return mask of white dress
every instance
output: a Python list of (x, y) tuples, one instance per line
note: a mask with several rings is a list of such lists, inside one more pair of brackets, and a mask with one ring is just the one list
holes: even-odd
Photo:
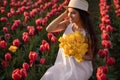
[[(88, 80), (91, 76), (93, 72), (93, 69), (92, 62), (90, 61), (76, 62), (75, 58), (73, 57), (65, 57), (65, 56), (64, 52), (62, 48), (59, 48), (58, 54), (54, 65), (48, 69), (41, 79), (39, 80)], [(73, 33), (72, 26), (72, 24), (69, 24), (64, 33), (63, 36), (69, 33)], [(81, 32), (83, 33), (83, 35), (87, 34), (84, 32), (86, 31)]]

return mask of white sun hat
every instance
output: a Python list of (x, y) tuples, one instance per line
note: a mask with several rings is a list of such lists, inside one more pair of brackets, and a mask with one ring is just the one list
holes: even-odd
[(70, 8), (68, 7), (75, 8), (88, 12), (88, 9), (89, 5), (87, 1), (85, 0), (70, 0), (69, 4), (67, 5), (69, 6), (63, 6), (66, 8)]

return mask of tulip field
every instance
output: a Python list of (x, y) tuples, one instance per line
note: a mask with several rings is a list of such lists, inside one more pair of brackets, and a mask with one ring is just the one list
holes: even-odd
[[(59, 46), (58, 38), (62, 35), (62, 32), (52, 33), (48, 33), (46, 30), (47, 25), (54, 19), (60, 15), (61, 13), (65, 11), (65, 10), (63, 6), (68, 5), (68, 4), (70, 0), (0, 0), (0, 80), (38, 80), (42, 77), (46, 70), (54, 64)], [(90, 11), (92, 12), (94, 24), (98, 33), (99, 47), (98, 53), (94, 62), (95, 62), (94, 67), (94, 71), (92, 76), (89, 80), (119, 80), (120, 71), (119, 67), (120, 63), (120, 58), (119, 60), (120, 54), (119, 55), (120, 50), (119, 46), (120, 40), (120, 35), (118, 35), (120, 32), (120, 0), (87, 0), (90, 4)], [(92, 4), (96, 2), (96, 4)]]

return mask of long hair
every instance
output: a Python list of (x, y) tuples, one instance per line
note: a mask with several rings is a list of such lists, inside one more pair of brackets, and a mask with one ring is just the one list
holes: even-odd
[(86, 35), (88, 41), (90, 53), (91, 51), (93, 55), (93, 58), (96, 56), (98, 48), (98, 42), (97, 38), (93, 24), (91, 19), (90, 18), (90, 14), (85, 11), (79, 9), (73, 8), (79, 12), (81, 20), (83, 21), (84, 26), (83, 27), (85, 30), (87, 34)]

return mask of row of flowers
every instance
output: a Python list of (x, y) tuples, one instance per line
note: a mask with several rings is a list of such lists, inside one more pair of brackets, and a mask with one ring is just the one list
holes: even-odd
[(98, 50), (100, 51), (97, 53), (99, 53), (99, 57), (103, 59), (104, 66), (102, 63), (97, 69), (97, 73), (96, 74), (97, 80), (107, 80), (107, 74), (109, 71), (108, 67), (114, 65), (115, 63), (115, 58), (111, 57), (110, 55), (110, 51), (108, 50), (112, 47), (112, 43), (110, 39), (110, 35), (108, 35), (114, 31), (114, 29), (111, 25), (111, 22), (109, 14), (109, 10), (111, 7), (111, 5), (107, 5), (107, 0), (100, 0), (99, 6), (100, 10), (100, 14), (101, 24), (100, 22), (99, 27), (102, 33), (101, 36), (102, 41), (101, 42), (102, 48)]
[(120, 17), (120, 1), (118, 0), (113, 0), (115, 8), (116, 8), (115, 13), (117, 17)]

